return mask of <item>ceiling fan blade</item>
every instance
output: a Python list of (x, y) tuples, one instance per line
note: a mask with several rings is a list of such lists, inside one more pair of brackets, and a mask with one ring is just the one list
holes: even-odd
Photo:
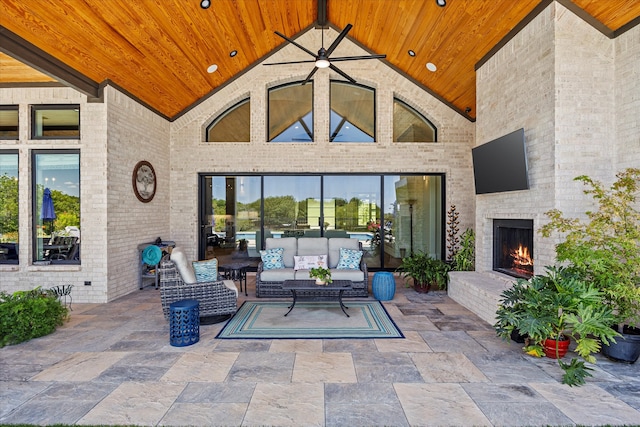
[(314, 63), (316, 59), (312, 59), (310, 60), (291, 61), (286, 62), (270, 63), (266, 63), (262, 65), (280, 65), (289, 64), (308, 63)]
[(352, 24), (347, 24), (347, 25), (333, 42), (327, 50), (326, 53), (327, 57), (328, 56), (335, 50), (337, 46), (347, 34), (350, 30), (352, 28)]
[(295, 46), (304, 51), (315, 58), (316, 57), (316, 53), (314, 53), (297, 43), (293, 40), (282, 34), (277, 31), (275, 31), (275, 35), (276, 34)]
[(386, 58), (386, 54), (375, 54), (377, 55), (359, 56), (344, 57), (330, 58), (331, 63), (332, 62), (345, 61), (355, 60), (376, 59), (382, 59)]
[(352, 78), (344, 72), (334, 65), (332, 64), (331, 63), (330, 68), (348, 80), (353, 83), (356, 83), (355, 79)]
[(302, 85), (304, 85), (308, 82), (309, 82), (311, 78), (315, 73), (318, 69), (317, 67), (314, 67), (312, 71), (310, 73), (302, 83)]

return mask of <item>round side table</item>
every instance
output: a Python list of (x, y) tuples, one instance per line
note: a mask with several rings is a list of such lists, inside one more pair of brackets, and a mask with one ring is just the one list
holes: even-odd
[(170, 304), (170, 315), (169, 319), (170, 325), (170, 345), (178, 347), (182, 347), (194, 344), (199, 341), (199, 304), (197, 300), (182, 300)]
[(394, 296), (396, 287), (395, 280), (393, 273), (389, 272), (380, 271), (375, 273), (373, 278), (372, 285), (372, 289), (374, 297), (378, 300), (383, 301), (392, 300)]

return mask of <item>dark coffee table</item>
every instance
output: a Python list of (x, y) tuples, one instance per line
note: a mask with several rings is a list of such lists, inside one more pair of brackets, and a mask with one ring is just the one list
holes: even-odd
[(283, 316), (287, 316), (293, 309), (299, 296), (312, 298), (317, 297), (337, 297), (338, 301), (343, 312), (348, 317), (350, 317), (348, 313), (344, 310), (349, 308), (343, 304), (342, 298), (344, 291), (347, 290), (352, 289), (352, 281), (348, 280), (335, 280), (331, 283), (324, 285), (320, 285), (316, 284), (315, 280), (284, 280), (282, 287), (284, 289), (288, 289), (292, 292), (293, 300), (288, 312)]

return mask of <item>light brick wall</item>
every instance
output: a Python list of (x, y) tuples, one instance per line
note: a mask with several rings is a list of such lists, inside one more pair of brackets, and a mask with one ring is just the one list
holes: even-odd
[[(340, 62), (339, 67), (360, 83), (376, 89), (377, 124), (377, 143), (329, 143), (329, 71), (320, 69), (314, 76), (314, 123), (315, 143), (267, 143), (267, 88), (305, 78), (312, 68), (311, 64), (288, 66), (257, 66), (206, 100), (172, 124), (171, 145), (171, 232), (173, 237), (186, 251), (190, 258), (196, 257), (199, 230), (197, 204), (197, 172), (210, 173), (306, 173), (310, 172), (379, 173), (446, 172), (447, 196), (446, 207), (454, 203), (460, 213), (461, 228), (473, 227), (474, 198), (470, 151), (474, 138), (474, 125), (454, 111), (379, 61)], [(250, 143), (204, 143), (204, 129), (215, 117), (248, 95), (251, 97), (252, 126)], [(392, 143), (393, 95), (407, 102), (427, 117), (438, 129), (439, 143), (433, 144)], [(295, 47), (287, 46), (265, 61), (269, 63), (303, 58)], [(299, 38), (296, 42), (309, 47), (320, 46), (320, 31), (312, 30)], [(345, 39), (335, 54), (339, 56), (367, 53)], [(337, 33), (325, 34), (325, 39), (333, 39)], [(332, 78), (339, 77), (331, 71)]]
[[(104, 169), (108, 184), (106, 202), (108, 212), (103, 255), (108, 258), (109, 301), (138, 289), (138, 245), (155, 241), (158, 236), (165, 240), (170, 240), (169, 207), (171, 205), (170, 194), (170, 172), (169, 149), (170, 123), (118, 91), (109, 87), (104, 91), (108, 108), (108, 166)], [(132, 172), (137, 163), (142, 160), (150, 162), (156, 173), (156, 192), (154, 198), (148, 203), (141, 203), (134, 194), (132, 184)]]
[[(544, 212), (552, 208), (559, 208), (568, 215), (575, 216), (584, 211), (589, 201), (582, 195), (583, 185), (572, 180), (583, 173), (602, 180), (611, 180), (615, 171), (616, 139), (615, 114), (615, 82), (614, 41), (607, 38), (561, 5), (555, 2), (548, 7), (477, 72), (478, 116), (476, 132), (478, 145), (522, 127), (525, 131), (530, 183), (530, 190), (478, 196), (476, 202), (476, 224), (478, 232), (477, 253), (477, 271), (492, 270), (492, 222), (494, 218), (522, 218), (534, 220), (534, 241), (535, 273), (543, 273), (543, 266), (554, 264), (556, 240), (542, 238), (537, 231), (547, 221)], [(637, 80), (630, 85), (638, 86)]]
[[(617, 148), (616, 152), (617, 170), (621, 170), (628, 167), (640, 168), (640, 53), (640, 25), (637, 26), (618, 37), (615, 41), (615, 54), (616, 62), (615, 73), (616, 87), (615, 94), (616, 102), (615, 115)], [(609, 136), (608, 141), (615, 140)]]

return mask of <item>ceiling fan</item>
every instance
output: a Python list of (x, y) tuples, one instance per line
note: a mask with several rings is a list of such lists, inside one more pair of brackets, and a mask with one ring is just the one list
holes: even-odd
[(347, 25), (329, 47), (328, 49), (324, 49), (324, 31), (322, 35), (322, 46), (315, 55), (314, 53), (277, 31), (274, 33), (313, 57), (315, 59), (263, 64), (266, 65), (277, 65), (303, 63), (314, 63), (315, 67), (313, 69), (303, 82), (303, 85), (307, 83), (319, 68), (330, 68), (351, 82), (355, 83), (354, 79), (334, 65), (333, 62), (370, 59), (382, 59), (386, 58), (386, 54), (379, 54), (360, 56), (354, 56), (330, 58), (330, 56), (351, 29), (353, 24), (347, 24)]

